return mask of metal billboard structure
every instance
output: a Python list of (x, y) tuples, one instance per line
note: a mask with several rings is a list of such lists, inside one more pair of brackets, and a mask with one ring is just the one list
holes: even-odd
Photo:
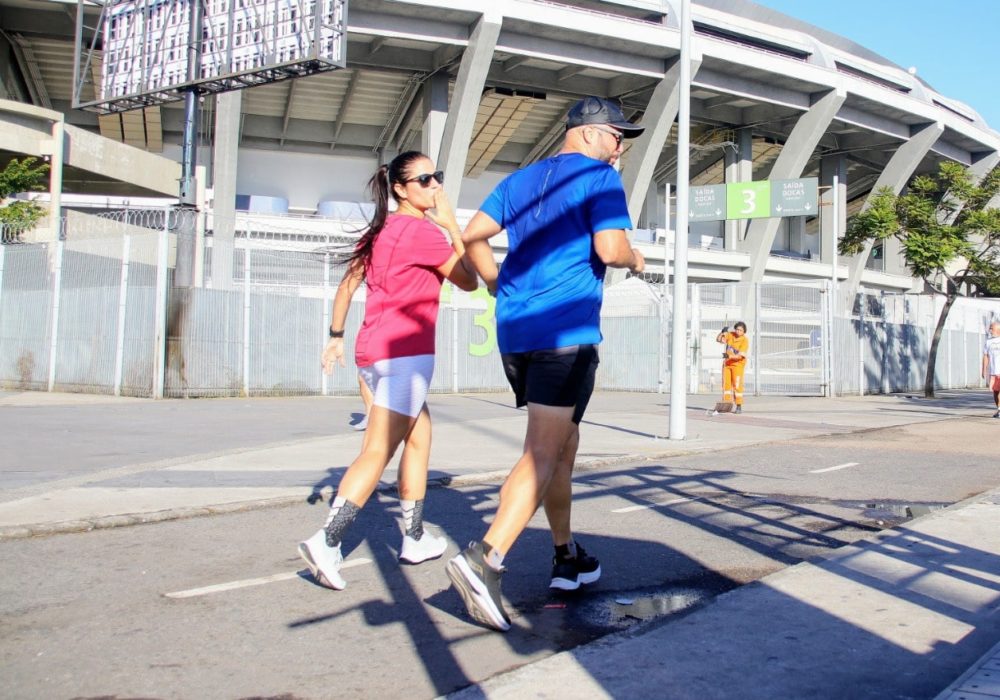
[[(197, 160), (198, 104), (200, 95), (225, 92), (338, 69), (346, 66), (347, 0), (78, 0), (74, 52), (73, 106), (107, 115), (184, 99), (185, 114), (178, 202), (180, 207), (197, 207), (196, 164)], [(194, 230), (178, 237), (175, 282), (185, 287), (192, 283), (196, 249)], [(96, 26), (86, 26), (88, 8), (100, 7)]]
[[(74, 66), (73, 107), (109, 114), (184, 99), (186, 93), (196, 91), (200, 94), (223, 92), (343, 68), (346, 64), (347, 0), (98, 0), (78, 0)], [(96, 27), (85, 27), (85, 8), (101, 7)], [(93, 94), (85, 96), (86, 87), (93, 87)], [(85, 28), (91, 39), (85, 39)]]

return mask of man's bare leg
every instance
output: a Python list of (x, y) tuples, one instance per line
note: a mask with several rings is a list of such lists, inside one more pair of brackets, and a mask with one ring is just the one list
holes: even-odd
[(499, 552), (501, 557), (509, 551), (536, 511), (544, 498), (552, 480), (560, 454), (577, 427), (572, 421), (574, 407), (555, 407), (528, 403), (528, 422), (523, 454), (512, 470), (501, 489), (499, 508), (492, 524), (482, 541)]
[(552, 479), (544, 496), (543, 503), (555, 546), (566, 545), (572, 538), (571, 521), (572, 475), (579, 443), (579, 427), (574, 424), (574, 429), (560, 452)]
[(539, 507), (551, 483), (560, 454), (576, 427), (572, 420), (574, 407), (552, 407), (528, 402), (528, 423), (523, 453), (501, 488), (499, 508), (492, 524), (482, 542), (473, 542), (460, 554), (447, 563), (446, 572), (463, 600), (470, 615), (477, 620), (503, 632), (512, 625), (501, 600), (500, 579), (504, 554), (509, 550)]

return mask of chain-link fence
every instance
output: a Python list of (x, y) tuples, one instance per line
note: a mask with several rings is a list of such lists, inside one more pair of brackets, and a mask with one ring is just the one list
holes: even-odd
[[(253, 396), (357, 393), (356, 369), (349, 352), (348, 366), (327, 377), (321, 373), (320, 358), (330, 320), (331, 303), (362, 222), (312, 218), (242, 216), (226, 222), (184, 208), (110, 212), (99, 216), (67, 212), (64, 241), (0, 245), (0, 382), (4, 388), (79, 391), (150, 397)], [(722, 327), (746, 322), (751, 345), (745, 383), (749, 393), (822, 395), (920, 390), (940, 302), (925, 295), (862, 295), (851, 312), (831, 301), (835, 296), (828, 283), (691, 284), (686, 329), (688, 353), (686, 384), (693, 393), (721, 392), (721, 347), (715, 340)], [(666, 391), (670, 384), (671, 289), (658, 280), (631, 278), (606, 289), (602, 318), (603, 340), (597, 386), (606, 390)], [(432, 388), (439, 393), (506, 390), (496, 343), (493, 300), (483, 288), (469, 294), (444, 284), (438, 324), (436, 368)], [(953, 307), (936, 364), (938, 388), (981, 386), (979, 371), (984, 329), (991, 318), (1000, 318), (1000, 301), (962, 299)], [(347, 337), (354, 337), (364, 314), (364, 288), (357, 294), (348, 318)], [(232, 266), (218, 267), (221, 259), (232, 259)]]

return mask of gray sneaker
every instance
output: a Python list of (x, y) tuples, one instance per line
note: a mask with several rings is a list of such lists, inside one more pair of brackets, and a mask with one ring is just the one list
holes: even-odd
[(450, 560), (446, 566), (446, 571), (454, 586), (461, 596), (470, 616), (479, 622), (501, 631), (507, 631), (510, 627), (510, 619), (504, 609), (501, 598), (500, 587), (503, 570), (497, 571), (486, 564), (482, 543), (472, 541), (465, 550)]

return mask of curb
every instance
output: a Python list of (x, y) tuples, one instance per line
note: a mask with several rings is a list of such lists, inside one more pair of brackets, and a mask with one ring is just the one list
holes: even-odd
[[(289, 506), (310, 501), (310, 496), (281, 496), (210, 506), (180, 507), (144, 513), (120, 514), (75, 520), (8, 526), (0, 526), (0, 541), (54, 535), (147, 524)], [(681, 447), (649, 453), (621, 455), (579, 462), (573, 467), (576, 473), (641, 462), (655, 461), (680, 456), (732, 450), (736, 445), (720, 445), (711, 447)], [(509, 468), (469, 474), (428, 479), (427, 488), (446, 488), (500, 482), (509, 475)], [(834, 435), (857, 434), (901, 427), (896, 425), (858, 429), (839, 432), (835, 430), (777, 440), (762, 440), (741, 445), (745, 447), (778, 444), (801, 439), (815, 439)], [(396, 484), (379, 484), (374, 493), (395, 493)], [(186, 458), (176, 458), (144, 465), (171, 466)], [(135, 465), (118, 470), (131, 473), (135, 471)]]
[(241, 512), (296, 504), (304, 500), (300, 497), (283, 496), (270, 499), (260, 499), (212, 506), (192, 507), (182, 507), (144, 513), (111, 515), (85, 519), (23, 525), (0, 527), (0, 541), (61, 534), (75, 533), (137, 525), (149, 524), (207, 516)]
[(971, 665), (967, 671), (960, 676), (932, 700), (972, 700), (979, 697), (985, 700), (997, 697), (997, 693), (990, 688), (997, 671), (995, 670), (1000, 664), (1000, 642), (978, 660)]
[[(81, 519), (0, 527), (0, 541), (89, 531), (148, 524), (290, 506), (309, 502), (310, 496), (282, 496), (209, 506), (191, 507), (180, 507), (150, 512), (130, 514), (120, 514)], [(456, 476), (447, 476), (429, 479), (427, 484), (428, 488), (448, 488), (502, 482), (507, 476), (510, 469), (503, 469)], [(653, 454), (630, 454), (578, 463), (575, 467), (576, 472), (590, 471), (611, 466), (661, 459), (691, 452), (682, 450)], [(393, 483), (376, 486), (375, 493), (395, 493), (397, 486)]]

